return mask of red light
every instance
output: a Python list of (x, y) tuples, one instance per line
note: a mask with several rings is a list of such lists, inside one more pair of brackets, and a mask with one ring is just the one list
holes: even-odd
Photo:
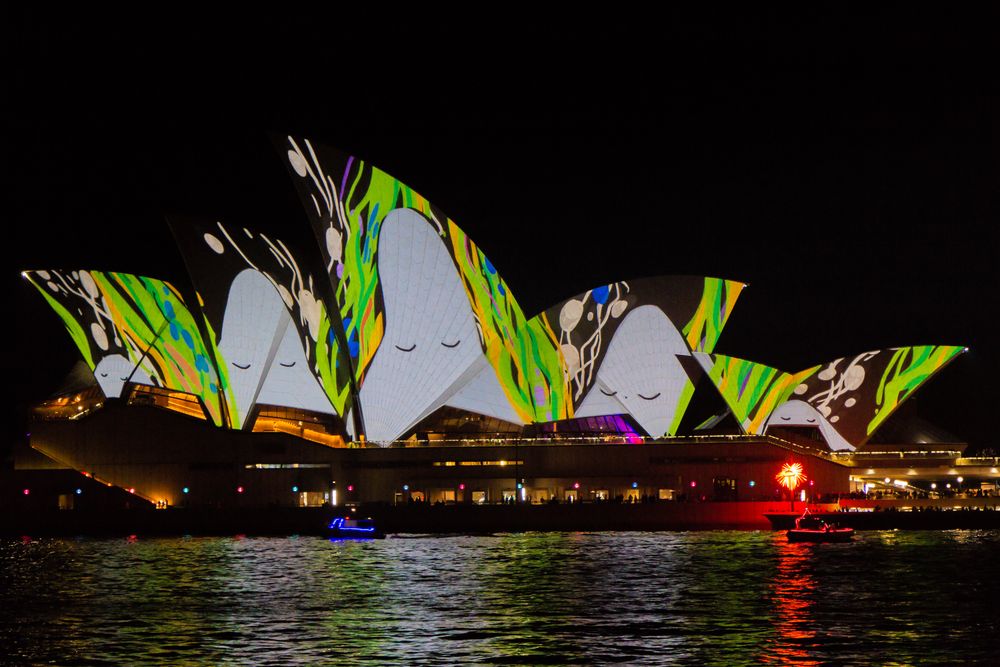
[(690, 483), (690, 485), (693, 489), (694, 488), (697, 486), (697, 482), (694, 480), (693, 479)]
[(463, 483), (462, 482), (459, 486), (459, 490), (465, 490), (465, 484)]
[(242, 486), (238, 486), (237, 489), (237, 493), (243, 493), (244, 491), (244, 487)]
[(27, 496), (28, 495), (30, 495), (30, 489), (25, 488), (23, 491), (23, 494)]
[(130, 488), (128, 489), (129, 493), (133, 494), (135, 493), (135, 489), (134, 488)]
[(781, 470), (775, 477), (778, 482), (788, 490), (793, 492), (802, 482), (807, 481), (807, 478), (800, 463), (786, 463), (782, 465)]
[(579, 482), (575, 482), (573, 486), (574, 489), (579, 489), (580, 487), (580, 486)]
[(353, 492), (354, 490), (354, 486), (349, 484), (347, 488), (348, 492)]

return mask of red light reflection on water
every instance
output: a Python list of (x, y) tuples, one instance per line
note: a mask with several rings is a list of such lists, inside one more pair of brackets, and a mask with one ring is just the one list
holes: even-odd
[(770, 586), (771, 600), (776, 636), (768, 644), (769, 652), (761, 657), (763, 662), (774, 664), (819, 665), (820, 661), (811, 654), (810, 648), (816, 645), (816, 625), (811, 613), (816, 589), (816, 581), (809, 571), (813, 545), (802, 543), (789, 543), (784, 532), (776, 532), (774, 538), (778, 558), (776, 575)]

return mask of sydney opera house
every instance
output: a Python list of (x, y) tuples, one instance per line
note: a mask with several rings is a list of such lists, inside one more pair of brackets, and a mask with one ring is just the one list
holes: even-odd
[(170, 221), (189, 275), (182, 280), (76, 268), (30, 270), (23, 274), (55, 311), (83, 359), (72, 381), (60, 394), (35, 408), (30, 446), (58, 464), (162, 506), (274, 506), (413, 501), (470, 503), (579, 501), (612, 498), (774, 499), (774, 471), (785, 461), (805, 461), (816, 494), (849, 492), (865, 481), (906, 475), (914, 465), (954, 467), (964, 447), (923, 442), (894, 443), (878, 434), (906, 399), (965, 349), (957, 345), (925, 345), (864, 351), (789, 372), (716, 352), (717, 343), (746, 285), (735, 279), (670, 275), (580, 287), (579, 293), (538, 313), (525, 313), (493, 263), (451, 219), (408, 186), (364, 161), (300, 138), (287, 137), (281, 149), (317, 242), (298, 247), (289, 239), (227, 221)]

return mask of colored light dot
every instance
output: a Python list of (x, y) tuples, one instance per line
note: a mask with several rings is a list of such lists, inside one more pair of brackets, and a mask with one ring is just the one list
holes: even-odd
[(298, 492), (299, 488), (298, 486), (293, 486), (292, 489), (293, 492), (296, 493)]
[(354, 486), (352, 485), (348, 485), (348, 489), (346, 489), (350, 492), (353, 492), (354, 490)]
[(519, 482), (518, 484), (517, 482), (517, 487), (518, 489), (522, 489), (523, 488), (523, 484)]
[(749, 486), (751, 487), (755, 487), (755, 483), (756, 484), (754, 480), (750, 480), (749, 482)]
[(239, 493), (243, 493), (244, 491), (244, 487), (242, 486), (238, 486), (237, 488), (237, 492)]
[(573, 486), (574, 489), (579, 489), (580, 487), (580, 486), (579, 482), (575, 482)]
[(638, 483), (636, 482), (632, 482), (632, 488), (634, 489), (638, 487)]
[(81, 488), (77, 488), (75, 491), (76, 494), (78, 495), (82, 494), (82, 490)]
[(403, 486), (403, 490), (405, 491), (409, 491), (409, 487), (410, 488), (408, 484), (404, 484)]
[(30, 495), (30, 489), (25, 488), (23, 491), (23, 494), (27, 496), (28, 495)]
[(465, 490), (465, 485), (466, 484), (462, 483), (459, 485), (459, 489), (461, 490)]
[(690, 486), (693, 488), (697, 486), (697, 482), (693, 480), (690, 482)]
[(182, 491), (184, 494), (188, 494), (189, 492), (189, 487), (183, 487)]
[(128, 489), (129, 493), (133, 494), (135, 493), (135, 489), (134, 488), (130, 488)]

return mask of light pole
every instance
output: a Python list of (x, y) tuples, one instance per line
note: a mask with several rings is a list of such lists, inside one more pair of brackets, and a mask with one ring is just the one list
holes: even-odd
[(519, 438), (515, 440), (515, 480), (514, 497), (515, 505), (519, 503)]

